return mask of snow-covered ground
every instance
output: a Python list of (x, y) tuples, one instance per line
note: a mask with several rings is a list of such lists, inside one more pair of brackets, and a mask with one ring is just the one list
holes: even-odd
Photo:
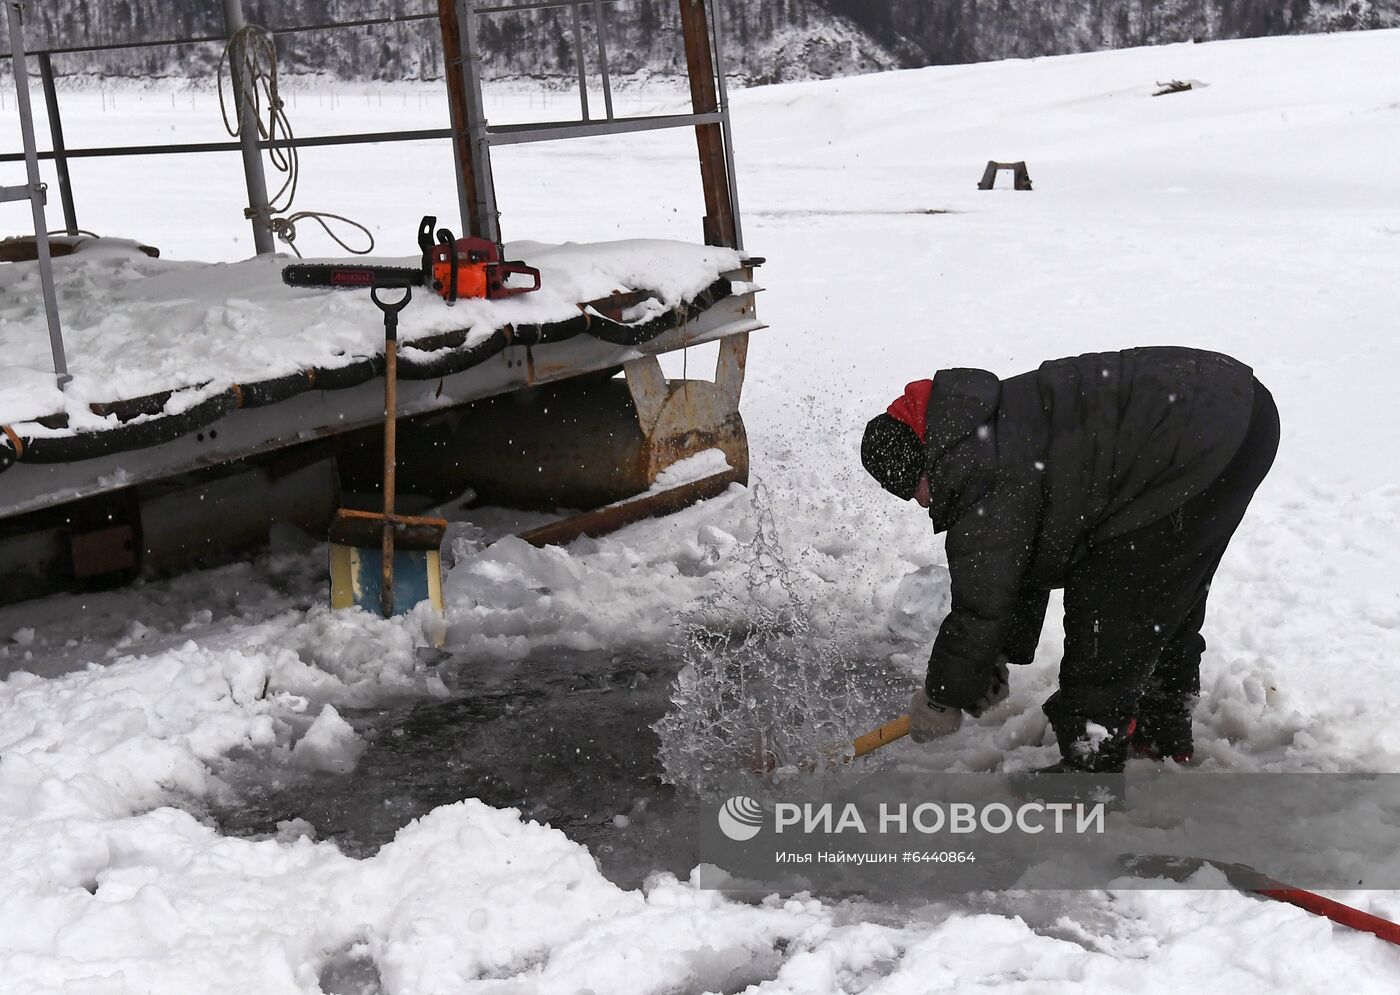
[[(1400, 31), (1179, 46), (891, 74), (736, 93), (735, 130), (747, 249), (767, 257), (759, 312), (773, 329), (753, 336), (743, 405), (755, 469), (804, 598), (839, 611), (843, 638), (876, 667), (891, 657), (915, 674), (947, 598), (940, 546), (922, 515), (881, 493), (857, 465), (859, 431), (908, 381), (947, 366), (979, 366), (1006, 376), (1078, 351), (1170, 342), (1223, 350), (1252, 365), (1282, 409), (1284, 445), (1214, 584), (1196, 742), (1207, 770), (1400, 770), (1394, 679), (1400, 662), (1400, 496), (1393, 425), (1400, 206), (1390, 166), (1400, 154)], [(798, 899), (738, 904), (663, 874), (632, 892), (605, 881), (584, 849), (558, 832), (470, 799), (432, 811), (371, 857), (354, 860), (292, 822), (262, 841), (228, 837), (188, 812), (230, 791), (217, 775), (222, 757), (254, 755), (293, 771), (347, 764), (359, 748), (341, 710), (449, 691), (414, 651), (440, 624), (423, 614), (395, 623), (327, 611), (317, 552), (283, 535), (259, 560), (98, 596), (58, 598), (0, 610), (0, 796), (0, 990), (111, 992), (519, 991), (820, 993), (1393, 991), (1400, 980), (1400, 951), (1292, 908), (1215, 890), (938, 896), (916, 907)], [(705, 596), (740, 591), (763, 509), (737, 487), (702, 507), (563, 550), (481, 540), (468, 522), (459, 526), (447, 585), (446, 645), (462, 659), (531, 660), (555, 647), (660, 652), (678, 613)], [(506, 236), (550, 242), (628, 237), (696, 238), (701, 208), (689, 134), (504, 150), (495, 161)], [(237, 259), (247, 251), (235, 157), (189, 156), (183, 161), (83, 161), (74, 170), (82, 226), (159, 245), (168, 258)], [(454, 195), (445, 145), (307, 152), (299, 205), (351, 214), (404, 255), (420, 213), (449, 214)], [(1015, 674), (1010, 700), (935, 747), (892, 746), (899, 761), (939, 769), (1025, 768), (1053, 757), (1040, 704), (1053, 686), (1058, 639), (1049, 625), (1036, 665)], [(71, 95), (70, 146), (218, 127), (210, 95), (149, 89)], [(381, 94), (302, 95), (290, 108), (300, 133), (440, 123), (439, 94), (400, 88)], [(1036, 191), (975, 190), (986, 160), (1027, 160)], [(1400, 919), (1400, 895), (1369, 891), (1348, 901)], [(1193, 80), (1190, 93), (1150, 96), (1167, 79)], [(496, 109), (548, 116), (518, 95)], [(19, 231), (28, 214), (7, 204), (0, 223)], [(0, 142), (12, 145), (13, 115), (0, 115)]]

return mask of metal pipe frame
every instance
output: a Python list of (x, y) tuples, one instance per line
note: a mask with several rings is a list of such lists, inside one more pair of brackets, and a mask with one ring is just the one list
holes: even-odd
[[(531, 2), (477, 7), (478, 13), (483, 14), (509, 13), (518, 11), (542, 9), (556, 9), (595, 2), (592, 0), (537, 0), (537, 2)], [(598, 0), (602, 3), (613, 4), (627, 1), (625, 0)]]
[[(692, 114), (617, 118), (613, 106), (603, 3), (617, 0), (556, 0), (487, 6), (475, 0), (459, 0), (459, 19), (467, 26), (462, 32), (464, 74), (471, 97), (471, 121), (479, 205), (494, 241), (500, 242), (499, 217), (490, 170), (491, 147), (630, 133), (677, 127), (689, 127), (718, 129), (720, 142), (707, 172), (702, 139), (702, 181), (707, 187), (707, 204), (716, 197), (720, 206), (717, 215), (719, 241), (742, 249), (743, 245), (737, 207), (737, 189), (719, 16), (712, 1), (692, 0), (702, 10), (699, 33), (706, 35), (699, 64), (688, 56), (688, 68), (692, 76), (692, 94), (697, 63), (702, 73), (713, 76), (702, 84), (711, 94), (709, 106), (696, 105)], [(482, 78), (475, 20), (476, 15), (572, 7), (572, 28), (580, 97), (580, 121), (490, 127), (485, 119), (481, 93)], [(586, 3), (592, 7), (606, 117), (602, 122), (590, 119), (581, 27), (581, 7)], [(717, 180), (720, 190), (710, 190)], [(712, 175), (722, 169), (723, 177)]]
[(734, 248), (743, 250), (743, 242), (732, 139), (732, 133), (727, 95), (726, 72), (723, 56), (722, 37), (722, 24), (720, 20), (719, 0), (714, 0), (709, 6), (710, 11), (719, 105), (720, 123), (723, 139), (726, 172), (732, 220), (734, 231)]
[(64, 219), (67, 235), (77, 235), (78, 231), (70, 177), (51, 60), (47, 51), (37, 56), (48, 121)]
[(241, 0), (223, 0), (223, 13), (229, 40), (233, 47), (230, 62), (236, 112), (239, 123), (239, 146), (242, 157), (249, 207), (244, 211), (252, 226), (256, 254), (262, 255), (274, 253), (271, 217), (258, 133), (256, 111), (246, 89), (243, 67), (246, 44), (237, 34), (247, 25)]
[(477, 211), (476, 215), (481, 227), (481, 236), (499, 244), (502, 240), (495, 194), (490, 153), (490, 140), (482, 95), (480, 67), (481, 61), (477, 39), (477, 11), (476, 0), (456, 0), (461, 38), (461, 63), (468, 102), (468, 127), (471, 139)]
[(710, 9), (705, 0), (678, 0), (692, 106), (696, 114), (720, 114), (720, 122), (695, 128), (696, 142), (706, 213), (703, 222), (704, 239), (707, 244), (734, 247), (737, 243), (724, 140), (727, 110), (721, 102), (716, 80), (717, 66)]
[(26, 55), (23, 42), (22, 21), (23, 2), (9, 0), (6, 5), (11, 51), (15, 54), (13, 68), (27, 177), (26, 187), (0, 188), (0, 200), (29, 199), (35, 233), (37, 258), (57, 385), (61, 391), (71, 379), (67, 366), (58, 313), (51, 255), (45, 210), (46, 188), (40, 176), (29, 89)]
[[(453, 137), (451, 129), (421, 129), (404, 131), (304, 137), (258, 141), (259, 149), (350, 145), (385, 142), (433, 140)], [(65, 157), (70, 159), (115, 157), (137, 155), (179, 154), (240, 151), (241, 143), (234, 141), (130, 146), (115, 146), (69, 149), (64, 150)], [(0, 153), (0, 162), (23, 160), (23, 153)], [(54, 159), (56, 153), (49, 151), (39, 151), (39, 159)]]
[(682, 114), (627, 118), (616, 118), (606, 121), (541, 123), (522, 125), (510, 125), (487, 129), (486, 134), (492, 147), (587, 137), (595, 137), (720, 123), (723, 117), (720, 111), (702, 114)]
[[(722, 120), (719, 111), (705, 114), (687, 114), (624, 118), (607, 121), (541, 123), (503, 126), (485, 129), (491, 145), (512, 145), (579, 137), (589, 137), (718, 123)], [(317, 147), (448, 139), (454, 135), (451, 129), (421, 129), (415, 130), (304, 137), (258, 141), (259, 149)], [(220, 142), (80, 148), (63, 150), (63, 157), (69, 159), (96, 158), (167, 154), (190, 154), (240, 151), (240, 142)], [(0, 162), (23, 161), (24, 153), (2, 153)], [(41, 151), (36, 152), (40, 160), (58, 159), (55, 151)]]
[(612, 122), (615, 118), (610, 82), (610, 75), (608, 66), (605, 23), (601, 0), (592, 0), (595, 34), (598, 51), (599, 65), (602, 82), (606, 119)]
[[(467, 86), (469, 139), (475, 153), (471, 196), (482, 223), (482, 236), (500, 241), (500, 226), (490, 162), (490, 147), (641, 132), (669, 128), (719, 125), (724, 161), (724, 191), (733, 220), (735, 248), (743, 246), (737, 206), (737, 188), (719, 15), (713, 2), (707, 3), (712, 67), (717, 87), (717, 108), (696, 113), (628, 118), (614, 116), (603, 5), (621, 0), (537, 0), (525, 3), (485, 5), (476, 0), (453, 0), (458, 11), (462, 70)], [(490, 127), (485, 118), (482, 91), (476, 15), (564, 8), (572, 9), (575, 61), (579, 84), (581, 117), (579, 121)], [(422, 129), (264, 141), (257, 138), (257, 122), (244, 120), (253, 111), (244, 97), (237, 59), (234, 66), (235, 97), (242, 127), (239, 141), (65, 149), (48, 55), (53, 54), (226, 41), (223, 37), (46, 49), (41, 56), (54, 150), (38, 153), (38, 158), (56, 160), (68, 230), (77, 231), (67, 167), (68, 159), (118, 156), (240, 151), (243, 156), (256, 249), (259, 254), (273, 251), (271, 230), (265, 225), (267, 196), (260, 151), (273, 148), (348, 145), (378, 142), (434, 140), (455, 137), (452, 129)], [(580, 11), (585, 4), (593, 9), (607, 119), (600, 121), (590, 119)], [(439, 18), (441, 14), (415, 14), (272, 30), (273, 35)], [(222, 0), (230, 36), (244, 25), (241, 0)], [(0, 162), (19, 161), (25, 155), (3, 153)], [(445, 58), (445, 71), (450, 72), (452, 60)]]
[(581, 7), (577, 4), (572, 4), (572, 26), (574, 41), (574, 52), (577, 71), (581, 109), (581, 118), (584, 122), (590, 120), (587, 86), (586, 70), (582, 36), (582, 26)]
[(438, 0), (438, 15), (443, 57), (443, 78), (447, 93), (455, 181), (462, 233), (468, 237), (480, 237), (481, 225), (477, 215), (475, 179), (476, 172), (471, 134), (468, 126), (469, 112), (464, 75), (462, 70), (460, 24), (456, 0)]

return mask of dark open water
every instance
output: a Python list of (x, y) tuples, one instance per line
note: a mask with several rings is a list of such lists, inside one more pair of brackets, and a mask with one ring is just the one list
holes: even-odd
[(420, 700), (384, 708), (340, 711), (369, 744), (352, 774), (310, 773), (243, 759), (221, 773), (236, 793), (236, 801), (219, 805), (211, 812), (221, 831), (233, 835), (276, 834), (279, 822), (301, 818), (314, 826), (318, 839), (333, 838), (345, 853), (370, 856), (405, 824), (439, 806), (473, 796), (492, 806), (518, 808), (526, 818), (551, 825), (589, 847), (606, 875), (621, 886), (636, 887), (651, 870), (670, 870), (683, 877), (695, 864), (682, 840), (693, 819), (714, 817), (714, 805), (680, 794), (662, 781), (657, 736), (650, 728), (667, 710), (670, 685), (679, 664), (663, 653), (548, 650), (512, 663), (451, 658), (438, 665), (454, 692), (450, 698)]

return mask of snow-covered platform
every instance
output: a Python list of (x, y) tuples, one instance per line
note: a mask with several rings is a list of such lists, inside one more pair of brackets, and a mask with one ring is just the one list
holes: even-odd
[[(259, 257), (236, 263), (207, 264), (151, 258), (131, 242), (95, 238), (54, 263), (71, 382), (61, 392), (54, 381), (36, 263), (0, 265), (0, 518), (376, 424), (382, 417), (383, 322), (367, 292), (289, 288), (280, 279), (289, 257)], [(510, 243), (506, 253), (541, 270), (542, 290), (502, 300), (464, 300), (450, 306), (429, 291), (417, 290), (399, 323), (400, 414), (412, 416), (512, 390), (618, 366), (634, 359), (755, 330), (752, 261), (734, 250), (661, 240), (630, 240), (591, 244)], [(374, 261), (413, 267), (416, 258)]]

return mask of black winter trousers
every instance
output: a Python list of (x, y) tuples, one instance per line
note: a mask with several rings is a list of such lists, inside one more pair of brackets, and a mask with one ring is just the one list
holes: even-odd
[(1091, 547), (1072, 569), (1065, 586), (1065, 647), (1058, 690), (1044, 705), (1066, 763), (1089, 770), (1117, 770), (1124, 764), (1133, 725), (1153, 729), (1168, 739), (1164, 753), (1190, 752), (1190, 712), (1200, 688), (1199, 667), (1205, 643), (1201, 634), (1212, 577), (1255, 492), (1272, 465), (1279, 442), (1279, 416), (1270, 392), (1256, 380), (1250, 426), (1240, 450), (1208, 488), (1163, 520)]

